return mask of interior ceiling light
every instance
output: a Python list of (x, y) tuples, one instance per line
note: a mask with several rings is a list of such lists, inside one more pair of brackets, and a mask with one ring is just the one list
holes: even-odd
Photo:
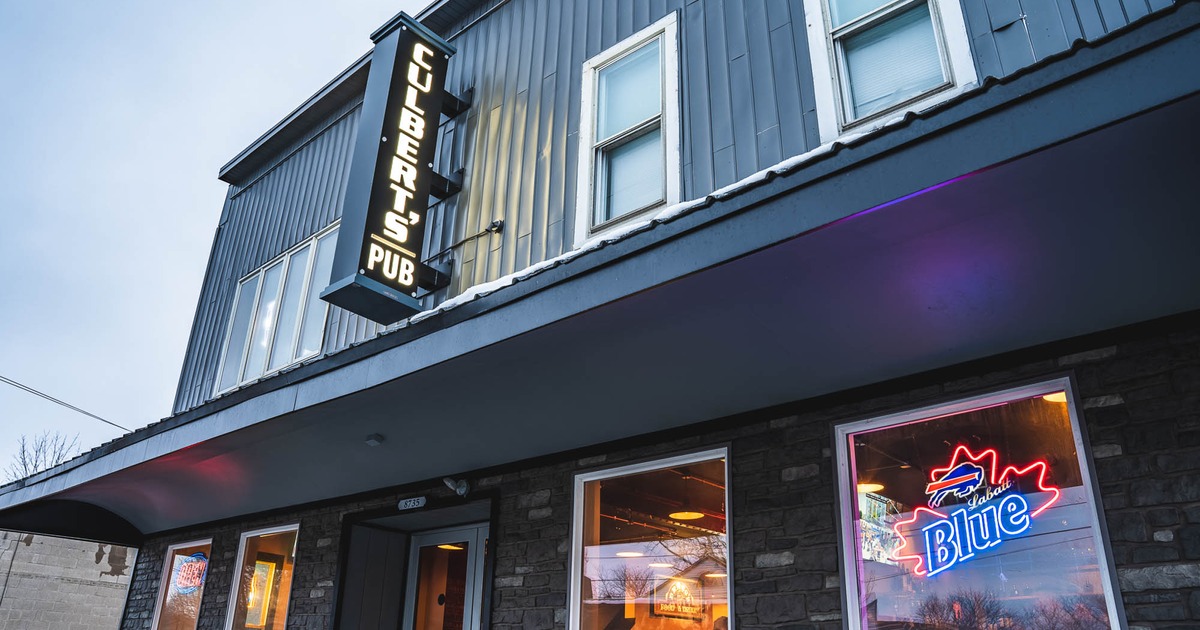
[(682, 521), (693, 520), (697, 520), (703, 518), (704, 514), (691, 508), (692, 504), (690, 498), (689, 486), (688, 481), (692, 478), (684, 473), (683, 478), (684, 501), (679, 510), (668, 514), (669, 518)]
[(1043, 396), (1043, 399), (1049, 402), (1062, 403), (1066, 403), (1067, 399), (1065, 391), (1060, 391), (1058, 392), (1051, 393)]
[(633, 551), (620, 551), (615, 554), (617, 557), (630, 558), (638, 557), (642, 557), (645, 555), (641, 552)]
[(682, 510), (684, 511), (673, 512), (668, 515), (670, 519), (681, 520), (696, 520), (704, 517), (704, 514), (696, 511)]
[(710, 573), (704, 574), (704, 577), (711, 578), (723, 578), (727, 577), (727, 573), (722, 573), (716, 572), (714, 573)]
[(673, 564), (662, 562), (653, 562), (648, 564), (649, 567), (656, 568), (673, 568)]
[(884, 485), (876, 482), (861, 482), (857, 484), (857, 491), (860, 493), (876, 493), (884, 489)]
[(454, 544), (446, 543), (448, 544), (443, 544), (437, 545), (437, 548), (445, 550), (460, 551), (464, 549), (464, 547)]

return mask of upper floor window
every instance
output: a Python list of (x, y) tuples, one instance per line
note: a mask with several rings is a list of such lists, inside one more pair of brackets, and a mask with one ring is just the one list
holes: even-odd
[(227, 336), (217, 387), (219, 393), (317, 354), (322, 346), (327, 304), (318, 298), (330, 275), (338, 229), (332, 228), (313, 237), (246, 277), (239, 283)]
[(822, 141), (830, 141), (848, 128), (876, 119), (894, 111), (923, 109), (953, 94), (953, 88), (975, 82), (975, 72), (961, 8), (957, 0), (805, 0)]
[(679, 200), (678, 64), (675, 14), (671, 14), (584, 63), (576, 232), (577, 243), (650, 210)]

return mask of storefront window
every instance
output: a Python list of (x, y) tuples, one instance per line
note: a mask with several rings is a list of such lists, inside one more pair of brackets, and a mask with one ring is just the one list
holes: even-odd
[(156, 630), (194, 630), (197, 626), (200, 603), (202, 598), (211, 549), (211, 540), (206, 540), (169, 546), (165, 556), (164, 571), (153, 626)]
[(838, 451), (842, 501), (844, 566), (852, 629), (953, 627), (1036, 629), (1061, 627), (1058, 622), (1069, 619), (1072, 628), (1103, 629), (1120, 627), (1111, 587), (1110, 564), (1100, 532), (1093, 489), (1066, 379), (956, 403), (838, 427)]
[(239, 552), (238, 577), (231, 596), (228, 630), (283, 630), (286, 625), (288, 603), (292, 579), (298, 525), (281, 527), (244, 533), (242, 537)]
[(576, 476), (571, 628), (579, 630), (636, 629), (670, 630), (728, 628), (730, 612), (726, 472), (724, 449)]

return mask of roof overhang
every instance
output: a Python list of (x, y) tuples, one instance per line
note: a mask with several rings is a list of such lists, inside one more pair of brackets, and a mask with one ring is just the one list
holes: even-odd
[[(1200, 100), (1195, 73), (1177, 72), (1178, 60), (1200, 58), (1196, 5), (1191, 4), (1172, 17), (1000, 85), (993, 85), (929, 118), (921, 118), (546, 271), (515, 285), (156, 425), (67, 465), (0, 490), (0, 526), (49, 532), (50, 521), (13, 520), (27, 506), (50, 500), (76, 501), (103, 508), (144, 534), (489, 467), (854, 388), (1072, 337), (1200, 309), (1200, 214), (1196, 213)], [(377, 432), (387, 439), (373, 448), (363, 439)]]

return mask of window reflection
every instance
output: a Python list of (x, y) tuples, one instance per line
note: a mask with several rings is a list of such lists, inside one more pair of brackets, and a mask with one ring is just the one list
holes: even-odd
[(1095, 508), (1089, 501), (1065, 396), (1039, 395), (983, 408), (849, 435), (848, 447), (852, 460), (858, 576), (860, 617), (863, 628), (926, 628), (959, 627), (1034, 629), (1057, 627), (1058, 620), (1070, 619), (1072, 628), (1110, 628), (1100, 552), (1096, 547)]
[(725, 461), (720, 458), (583, 483), (583, 554), (580, 596), (580, 628), (586, 630), (622, 629), (684, 629), (720, 627), (728, 618), (728, 546), (725, 498)]

